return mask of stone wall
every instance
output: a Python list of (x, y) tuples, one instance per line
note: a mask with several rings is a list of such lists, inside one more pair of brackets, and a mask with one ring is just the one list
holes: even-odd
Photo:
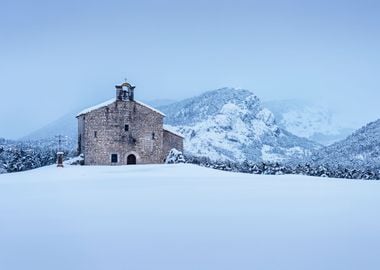
[[(138, 164), (159, 163), (163, 163), (163, 115), (140, 104), (134, 101), (115, 101), (112, 104), (89, 112), (78, 117), (78, 129), (81, 140), (81, 153), (83, 153), (85, 158), (85, 165), (120, 165), (127, 164), (127, 157), (131, 154), (135, 155)], [(112, 154), (118, 154), (118, 163), (112, 163), (111, 159)], [(125, 125), (128, 125), (128, 130), (125, 130)]]
[(78, 150), (77, 148), (78, 154), (83, 153), (84, 153), (84, 143), (83, 143), (85, 131), (85, 117), (86, 116), (82, 115), (78, 117)]
[(164, 129), (163, 132), (163, 160), (165, 160), (171, 149), (175, 148), (176, 149), (182, 152), (183, 152), (183, 137), (180, 136), (174, 133)]

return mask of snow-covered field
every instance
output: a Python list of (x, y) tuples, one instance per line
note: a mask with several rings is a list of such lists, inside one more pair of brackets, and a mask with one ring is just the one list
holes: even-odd
[(128, 269), (200, 270), (221, 269), (380, 269), (380, 181), (339, 180), (298, 176), (263, 176), (223, 172), (190, 165), (144, 165), (123, 167), (91, 167), (69, 166), (60, 170), (52, 166), (21, 173), (0, 175), (0, 270), (22, 269), (35, 270), (54, 269)]

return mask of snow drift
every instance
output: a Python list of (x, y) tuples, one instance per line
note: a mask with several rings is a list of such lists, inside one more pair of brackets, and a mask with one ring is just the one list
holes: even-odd
[(159, 165), (108, 167), (68, 166), (60, 170), (53, 166), (20, 173), (0, 175), (0, 269), (8, 270), (25, 269), (52, 270), (107, 269), (146, 269), (183, 270), (240, 269), (313, 270), (360, 269), (377, 270), (380, 263), (379, 251), (380, 233), (379, 227), (380, 217), (378, 213), (380, 185), (375, 181), (340, 180), (315, 178), (302, 176), (265, 176), (223, 172), (185, 164), (173, 165)]

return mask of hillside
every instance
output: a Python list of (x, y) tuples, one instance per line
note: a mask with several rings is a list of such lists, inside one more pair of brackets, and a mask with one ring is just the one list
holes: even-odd
[(120, 269), (190, 270), (197, 269), (236, 269), (317, 270), (356, 269), (377, 270), (380, 260), (377, 247), (380, 240), (378, 206), (380, 202), (380, 184), (375, 181), (324, 180), (317, 178), (301, 176), (263, 176), (223, 172), (190, 165), (142, 165), (138, 166), (106, 167), (67, 166), (61, 170), (53, 166), (20, 173), (0, 175), (0, 269), (8, 270), (31, 269), (45, 270)]
[(77, 136), (77, 120), (75, 116), (78, 111), (76, 110), (68, 113), (54, 121), (41, 128), (34, 131), (21, 138), (22, 141), (29, 140), (49, 140), (53, 139), (57, 135), (68, 136), (72, 140), (76, 140)]
[(248, 90), (229, 88), (224, 88), (207, 92), (199, 96), (159, 108), (166, 114), (165, 123), (185, 136), (185, 149), (187, 153), (197, 156), (205, 156), (215, 160), (225, 160), (240, 161), (244, 160), (259, 161), (282, 161), (293, 158), (302, 159), (308, 156), (313, 150), (318, 149), (319, 145), (308, 140), (294, 135), (278, 126), (272, 113), (261, 105), (260, 99)]
[(324, 164), (335, 164), (335, 166), (342, 165), (342, 166), (362, 168), (380, 168), (380, 119), (370, 123), (355, 132), (344, 140), (333, 144), (315, 153), (312, 157), (313, 162)]

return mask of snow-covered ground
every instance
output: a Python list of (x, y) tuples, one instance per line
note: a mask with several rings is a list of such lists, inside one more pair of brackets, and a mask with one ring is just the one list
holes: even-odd
[(0, 175), (0, 270), (25, 269), (71, 269), (132, 269), (198, 270), (223, 269), (335, 269), (380, 269), (380, 181), (339, 180), (298, 176), (262, 176), (224, 172), (185, 164), (177, 165), (155, 165), (116, 167), (90, 167), (70, 166), (60, 169), (52, 166), (21, 173)]

